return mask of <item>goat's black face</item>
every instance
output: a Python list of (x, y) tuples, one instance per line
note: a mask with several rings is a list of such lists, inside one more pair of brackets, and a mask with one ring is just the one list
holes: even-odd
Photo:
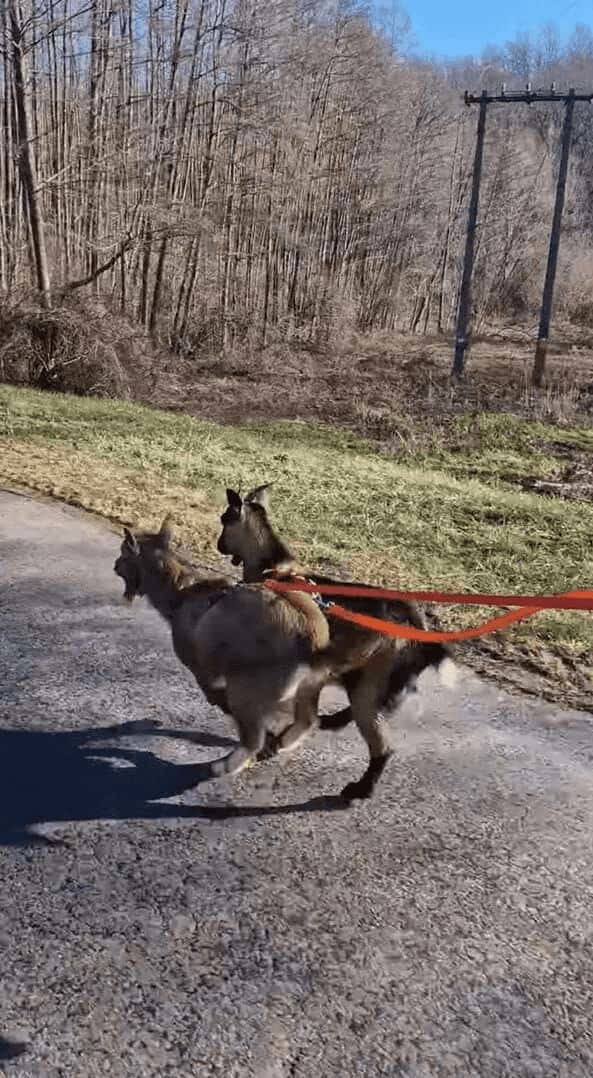
[(141, 553), (141, 547), (137, 537), (126, 527), (124, 527), (124, 539), (121, 545), (120, 554), (114, 565), (114, 571), (124, 582), (124, 599), (131, 604), (137, 595), (143, 595), (142, 582), (142, 577), (140, 561)]
[(237, 566), (242, 565), (242, 558), (235, 546), (233, 539), (238, 535), (242, 512), (242, 504), (238, 505), (234, 503), (228, 505), (226, 509), (219, 519), (223, 527), (217, 542), (217, 549), (219, 553), (225, 556), (230, 556), (232, 565)]
[(253, 490), (243, 498), (234, 490), (227, 488), (227, 506), (220, 518), (222, 530), (217, 542), (217, 548), (220, 554), (231, 557), (231, 561), (234, 566), (242, 565), (253, 549), (254, 535), (258, 535), (266, 517), (266, 496), (267, 484)]
[(122, 546), (122, 551), (119, 557), (114, 564), (114, 571), (124, 582), (124, 599), (131, 604), (136, 596), (142, 595), (141, 578), (140, 570), (136, 556), (126, 549), (125, 542)]
[(142, 560), (146, 553), (158, 551), (166, 552), (169, 548), (171, 540), (171, 533), (168, 516), (157, 533), (143, 532), (136, 535), (124, 526), (124, 539), (121, 545), (120, 555), (114, 565), (114, 572), (123, 579), (125, 587), (124, 592), (124, 599), (131, 603), (137, 595), (141, 596), (145, 593), (142, 584)]

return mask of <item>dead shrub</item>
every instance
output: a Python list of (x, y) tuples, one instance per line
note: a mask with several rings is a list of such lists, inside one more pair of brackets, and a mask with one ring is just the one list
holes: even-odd
[(569, 309), (570, 320), (577, 325), (589, 329), (593, 329), (593, 297), (586, 293), (583, 287), (583, 293), (573, 297)]
[(133, 382), (146, 381), (148, 365), (135, 344), (133, 331), (107, 311), (98, 307), (73, 303), (47, 310), (31, 305), (5, 305), (0, 308), (0, 379), (7, 382), (81, 395), (125, 399), (135, 395)]
[(593, 254), (589, 251), (582, 250), (574, 244), (566, 244), (559, 283), (558, 292), (557, 309), (567, 321), (577, 327), (588, 329), (593, 329), (593, 299), (591, 295), (591, 278), (593, 274)]

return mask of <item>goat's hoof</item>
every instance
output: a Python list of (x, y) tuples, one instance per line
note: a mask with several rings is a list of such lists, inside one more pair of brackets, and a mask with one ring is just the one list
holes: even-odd
[(369, 799), (372, 795), (376, 785), (392, 753), (390, 749), (379, 756), (371, 758), (367, 771), (364, 774), (359, 780), (352, 782), (346, 785), (341, 792), (340, 797), (346, 801)]
[(226, 758), (223, 759), (212, 761), (210, 765), (210, 773), (212, 778), (216, 778), (221, 777), (226, 773)]
[(311, 732), (311, 726), (294, 723), (285, 730), (278, 739), (277, 746), (277, 752), (282, 753), (292, 752)]
[(319, 716), (319, 728), (324, 731), (328, 730), (337, 731), (346, 727), (352, 719), (351, 709), (349, 707), (336, 712)]
[(254, 757), (246, 750), (242, 748), (238, 748), (226, 756), (210, 763), (210, 773), (212, 778), (235, 775), (251, 766), (254, 762)]
[(373, 790), (372, 786), (362, 780), (349, 782), (340, 792), (340, 798), (349, 803), (355, 800), (369, 799), (371, 797)]
[(278, 753), (279, 749), (278, 737), (268, 732), (266, 736), (264, 747), (256, 754), (256, 760), (258, 763), (267, 761), (275, 757)]

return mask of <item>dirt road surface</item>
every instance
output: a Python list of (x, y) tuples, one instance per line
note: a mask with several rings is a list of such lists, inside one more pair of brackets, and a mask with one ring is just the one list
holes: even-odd
[[(135, 1078), (339, 1078), (389, 1076), (411, 1078), (578, 1078), (593, 1075), (593, 729), (589, 718), (506, 695), (466, 674), (455, 691), (441, 690), (429, 674), (392, 722), (397, 753), (374, 802), (344, 810), (322, 796), (335, 793), (364, 767), (364, 749), (355, 732), (317, 735), (292, 757), (266, 763), (233, 780), (206, 781), (206, 762), (227, 750), (233, 726), (205, 703), (172, 655), (166, 626), (144, 604), (126, 608), (112, 566), (120, 540), (107, 527), (70, 509), (2, 492), (0, 507), (0, 1073), (21, 1078), (90, 1078), (107, 1075)], [(159, 722), (160, 734), (141, 726)]]

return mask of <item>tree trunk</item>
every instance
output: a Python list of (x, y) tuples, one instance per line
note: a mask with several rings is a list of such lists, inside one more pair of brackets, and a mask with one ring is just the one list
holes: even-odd
[(15, 100), (17, 117), (18, 151), (19, 166), (27, 207), (36, 275), (36, 282), (42, 304), (47, 309), (51, 307), (51, 287), (45, 240), (44, 225), (37, 184), (35, 160), (32, 144), (32, 132), (33, 128), (27, 78), (25, 53), (22, 27), (24, 20), (16, 0), (9, 0), (9, 12)]

